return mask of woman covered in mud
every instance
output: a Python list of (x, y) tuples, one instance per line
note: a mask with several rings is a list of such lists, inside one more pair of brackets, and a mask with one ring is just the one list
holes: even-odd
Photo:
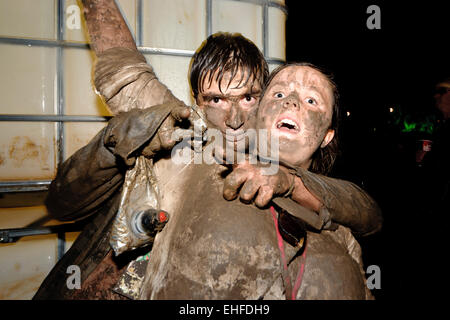
[[(262, 96), (254, 124), (257, 130), (267, 129), (269, 143), (275, 136), (278, 140), (278, 154), (281, 172), (285, 172), (285, 178), (279, 185), (279, 193), (288, 192), (292, 198), (317, 212), (321, 211), (322, 205), (337, 195), (330, 193), (328, 197), (314, 200), (302, 198), (301, 193), (294, 191), (306, 188), (301, 180), (308, 181), (308, 185), (312, 185), (308, 171), (326, 175), (331, 169), (337, 154), (337, 143), (336, 134), (338, 122), (338, 91), (333, 81), (316, 67), (308, 63), (292, 63), (280, 67), (272, 72)], [(285, 294), (287, 298), (308, 299), (358, 299), (371, 298), (370, 292), (365, 284), (362, 266), (360, 247), (348, 228), (335, 225), (336, 231), (308, 232), (303, 246), (296, 254), (303, 253), (297, 264), (298, 273), (293, 272), (283, 273)], [(259, 207), (268, 207), (273, 196), (271, 192), (266, 192), (265, 188), (271, 176), (261, 174), (264, 166), (251, 165), (247, 162), (236, 166), (226, 179), (224, 185), (224, 195), (229, 201), (234, 199), (239, 195), (241, 200), (248, 203), (253, 199)], [(329, 265), (317, 258), (312, 251), (321, 246), (322, 253), (329, 258)], [(346, 246), (345, 253), (337, 246), (332, 254), (333, 243)], [(288, 259), (296, 255), (291, 255), (280, 262), (288, 265)], [(350, 261), (344, 262), (349, 257), (356, 263), (352, 269)], [(270, 209), (275, 216), (275, 208), (281, 210), (275, 205)], [(301, 179), (291, 178), (292, 173)], [(280, 246), (280, 251), (284, 251), (284, 246)], [(281, 232), (282, 226), (276, 224)], [(355, 277), (346, 278), (345, 274)], [(286, 282), (292, 280), (292, 285)]]
[[(279, 67), (272, 72), (263, 91), (257, 114), (251, 121), (257, 130), (267, 130), (267, 139), (268, 149), (265, 154), (276, 154), (284, 172), (288, 173), (290, 168), (300, 173), (314, 172), (326, 176), (331, 170), (337, 155), (338, 146), (337, 139), (338, 119), (339, 113), (337, 88), (333, 81), (315, 66), (308, 63), (291, 63)], [(272, 198), (274, 194), (265, 194), (263, 182), (271, 177), (260, 175), (257, 168), (244, 163), (234, 167), (233, 172), (227, 177), (224, 190), (224, 196), (230, 200), (237, 196), (237, 189), (240, 188), (240, 198), (246, 202), (254, 198), (256, 206), (263, 207), (267, 205)], [(301, 200), (302, 205), (309, 207), (318, 212), (321, 205), (319, 200), (310, 198)], [(304, 185), (300, 179), (292, 179), (290, 187), (294, 190), (303, 190)], [(248, 178), (252, 178), (255, 174), (262, 179), (259, 183), (246, 184)], [(270, 142), (275, 138), (278, 143), (276, 152), (272, 152)], [(279, 186), (286, 189), (288, 180), (286, 176), (286, 183)], [(346, 225), (345, 219), (338, 222)], [(294, 192), (293, 197), (298, 194)]]

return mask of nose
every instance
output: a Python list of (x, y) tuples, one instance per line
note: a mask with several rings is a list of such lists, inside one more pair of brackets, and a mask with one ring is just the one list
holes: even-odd
[(245, 116), (239, 106), (233, 104), (233, 106), (231, 107), (229, 116), (225, 122), (226, 126), (234, 130), (236, 130), (243, 126), (243, 125), (245, 121)]
[(288, 108), (292, 107), (295, 108), (299, 108), (300, 106), (300, 102), (298, 96), (295, 94), (290, 94), (284, 101), (283, 103), (283, 107)]

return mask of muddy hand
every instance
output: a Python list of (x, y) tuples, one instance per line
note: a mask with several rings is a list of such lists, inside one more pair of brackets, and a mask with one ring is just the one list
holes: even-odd
[(151, 140), (147, 146), (143, 149), (142, 154), (147, 157), (151, 157), (160, 151), (164, 150), (168, 150), (172, 149), (177, 142), (181, 140), (182, 136), (177, 140), (171, 139), (175, 136), (173, 134), (176, 129), (178, 129), (180, 124), (184, 121), (188, 119), (190, 115), (190, 110), (186, 107), (181, 105), (174, 108), (171, 113), (164, 121), (158, 130), (156, 134)]
[(273, 197), (283, 195), (287, 193), (292, 185), (294, 177), (284, 169), (280, 168), (276, 174), (272, 175), (263, 175), (263, 167), (246, 162), (234, 166), (233, 170), (226, 178), (224, 182), (223, 196), (227, 200), (234, 200), (239, 196), (243, 202), (250, 203), (253, 199), (256, 206), (261, 207), (267, 206)]
[[(124, 161), (125, 165), (130, 166), (134, 165), (137, 156), (144, 155), (149, 157), (163, 149), (170, 148), (175, 142), (171, 140), (171, 131), (185, 119), (189, 117), (190, 111), (185, 106), (178, 104), (174, 106), (172, 103), (168, 103), (144, 109), (133, 109), (127, 112), (120, 113), (111, 119), (105, 129), (103, 142), (105, 147), (110, 150), (113, 154)], [(166, 112), (167, 108), (172, 108), (168, 116), (163, 116)]]

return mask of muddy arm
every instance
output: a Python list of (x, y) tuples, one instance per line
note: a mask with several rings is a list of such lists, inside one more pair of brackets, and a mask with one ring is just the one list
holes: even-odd
[(79, 150), (63, 163), (59, 166), (57, 174), (50, 186), (48, 195), (45, 202), (49, 215), (53, 218), (63, 221), (68, 221), (83, 218), (95, 213), (97, 208), (117, 191), (120, 187), (124, 177), (124, 173), (118, 167), (115, 156), (107, 149), (103, 146), (103, 141), (106, 128), (97, 134), (93, 140), (87, 145)]
[(84, 8), (84, 13), (92, 48), (97, 56), (108, 49), (116, 47), (122, 47), (137, 50), (133, 37), (114, 0), (82, 0)]
[(333, 222), (350, 228), (355, 235), (367, 235), (378, 231), (382, 224), (382, 217), (380, 209), (374, 200), (364, 191), (353, 183), (316, 174), (304, 169), (292, 167), (288, 165), (280, 166), (276, 174), (270, 174), (264, 173), (264, 166), (254, 165), (246, 161), (233, 166), (233, 171), (227, 175), (224, 182), (223, 195), (226, 200), (234, 200), (239, 196), (243, 202), (249, 203), (252, 199), (255, 205), (264, 209), (272, 200), (277, 205), (286, 210), (291, 214), (303, 220), (317, 230), (334, 228)]
[(98, 59), (95, 67), (94, 82), (97, 91), (103, 97), (111, 112), (115, 114), (136, 108), (141, 109), (173, 101), (179, 101), (164, 84), (158, 80), (151, 66), (147, 63), (145, 58), (137, 49), (131, 33), (113, 0), (83, 0), (85, 18), (91, 42), (92, 47)]
[[(350, 228), (355, 235), (359, 236), (363, 236), (375, 233), (381, 229), (383, 220), (381, 210), (375, 201), (363, 190), (356, 185), (348, 181), (328, 177), (312, 173), (306, 170), (300, 168), (296, 170), (296, 174), (301, 180), (302, 187), (292, 193), (292, 199), (300, 203), (307, 198), (312, 207), (316, 212), (323, 205), (327, 210), (321, 212), (329, 212), (329, 217), (325, 217), (326, 220), (334, 222)], [(305, 189), (310, 196), (305, 196)]]
[(84, 218), (97, 212), (105, 202), (121, 188), (127, 167), (124, 162), (129, 162), (130, 158), (138, 156), (142, 148), (146, 146), (155, 134), (162, 123), (177, 105), (173, 104), (162, 104), (146, 110), (133, 110), (115, 117), (110, 120), (109, 124), (94, 137), (89, 144), (79, 150), (59, 166), (57, 174), (50, 186), (48, 195), (45, 202), (50, 216), (61, 221), (69, 221)]

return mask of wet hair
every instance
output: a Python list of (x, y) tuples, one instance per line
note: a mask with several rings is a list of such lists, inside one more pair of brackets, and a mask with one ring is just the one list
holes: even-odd
[(325, 70), (307, 62), (296, 62), (294, 63), (288, 63), (280, 66), (273, 70), (266, 82), (261, 97), (261, 101), (266, 91), (266, 90), (270, 83), (276, 75), (287, 67), (296, 66), (306, 66), (314, 69), (320, 72), (328, 81), (331, 87), (333, 95), (333, 110), (331, 123), (329, 129), (335, 130), (335, 135), (329, 144), (323, 148), (319, 147), (312, 156), (312, 161), (309, 169), (308, 170), (312, 172), (324, 175), (328, 175), (330, 173), (339, 152), (338, 143), (338, 129), (340, 120), (339, 95), (337, 87), (333, 79), (333, 75)]
[(192, 93), (196, 100), (198, 95), (203, 89), (205, 78), (210, 86), (213, 81), (217, 81), (220, 89), (221, 87), (224, 73), (231, 72), (231, 78), (227, 84), (227, 88), (236, 76), (239, 70), (245, 70), (249, 72), (241, 72), (238, 88), (245, 86), (250, 81), (252, 81), (252, 87), (255, 81), (258, 81), (262, 88), (269, 75), (268, 67), (263, 55), (254, 43), (249, 40), (238, 33), (217, 33), (208, 37), (202, 44), (194, 55), (190, 65), (189, 77)]

